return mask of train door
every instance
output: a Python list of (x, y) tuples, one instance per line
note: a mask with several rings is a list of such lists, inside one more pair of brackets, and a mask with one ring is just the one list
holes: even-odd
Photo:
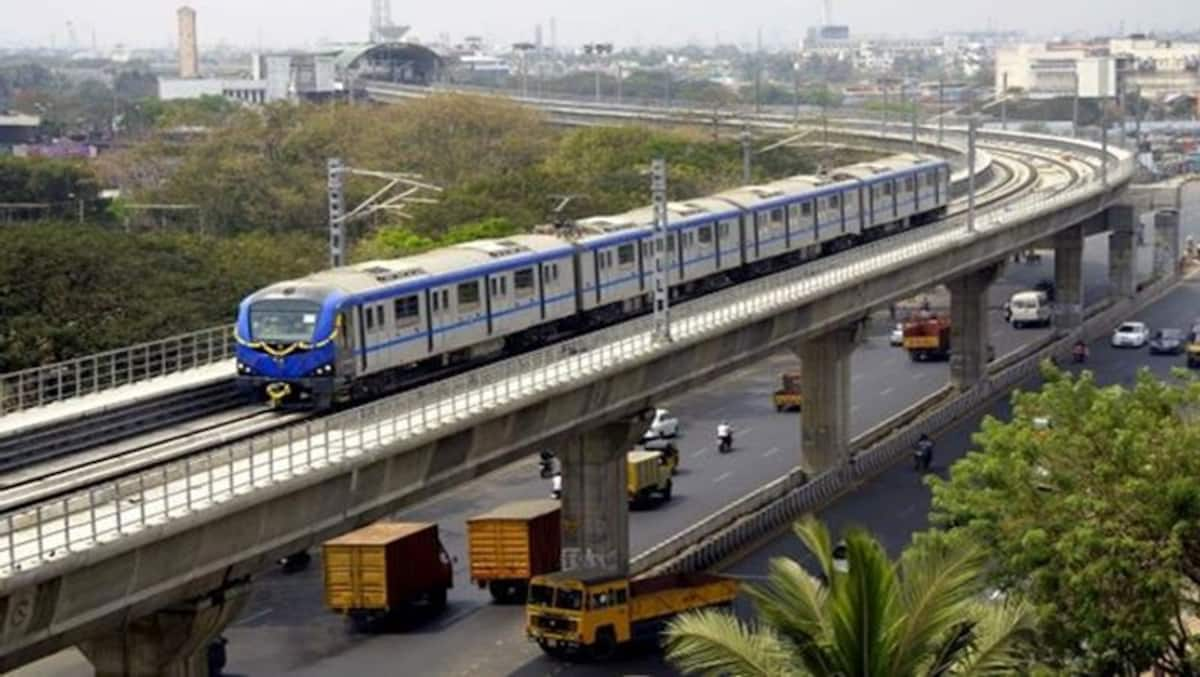
[(429, 327), (430, 335), (428, 343), (430, 354), (437, 354), (442, 352), (446, 349), (447, 333), (446, 328), (454, 323), (453, 314), (450, 302), (450, 288), (432, 288), (430, 292), (430, 318)]
[(355, 350), (355, 323), (352, 314), (343, 310), (338, 312), (336, 321), (338, 334), (336, 341), (337, 353), (335, 370), (338, 375), (345, 377), (353, 377), (356, 371)]

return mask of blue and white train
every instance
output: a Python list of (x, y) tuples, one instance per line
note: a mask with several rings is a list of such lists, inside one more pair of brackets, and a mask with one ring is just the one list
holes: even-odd
[[(651, 307), (653, 272), (653, 211), (643, 208), (619, 215), (582, 219), (568, 228), (542, 227), (539, 233), (465, 243), (406, 258), (357, 264), (274, 284), (247, 297), (240, 305), (236, 329), (239, 385), (268, 401), (323, 408), (396, 389), (420, 375), (530, 347), (640, 314)], [(849, 166), (818, 176), (798, 176), (668, 205), (667, 264), (672, 297), (683, 298), (785, 268), (938, 218), (949, 204), (950, 166), (938, 158), (899, 154), (883, 160)]]

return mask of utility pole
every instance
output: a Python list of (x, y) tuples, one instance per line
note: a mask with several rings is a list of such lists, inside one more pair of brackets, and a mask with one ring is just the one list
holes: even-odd
[[(416, 175), (358, 169), (345, 166), (340, 158), (329, 158), (327, 162), (330, 245), (330, 265), (335, 268), (345, 265), (345, 224), (355, 219), (367, 216), (379, 211), (393, 211), (403, 218), (410, 217), (404, 210), (404, 206), (412, 203), (435, 204), (436, 200), (419, 196), (421, 191), (442, 192), (440, 187), (418, 181), (420, 177)], [(388, 182), (382, 188), (377, 190), (355, 208), (347, 212), (345, 208), (344, 187), (344, 178), (347, 174), (380, 179)], [(401, 192), (388, 196), (398, 186)]]
[(341, 158), (329, 158), (327, 162), (328, 192), (330, 262), (332, 268), (342, 267), (344, 260), (344, 214), (343, 175), (344, 167)]
[(938, 142), (939, 146), (942, 144), (944, 136), (944, 118), (945, 114), (944, 97), (944, 79), (939, 77), (938, 88)]
[(1008, 75), (1006, 71), (1002, 75), (1001, 109), (1001, 129), (1005, 131), (1007, 130), (1007, 106), (1008, 84)]
[(968, 118), (968, 153), (967, 160), (968, 182), (968, 213), (967, 226), (968, 232), (975, 233), (975, 183), (976, 131), (977, 119), (974, 113)]
[(1102, 104), (1101, 111), (1101, 130), (1102, 158), (1101, 175), (1102, 185), (1107, 187), (1108, 183), (1108, 173), (1107, 171), (1109, 162), (1108, 149), (1108, 116), (1107, 107)]
[(671, 82), (672, 78), (669, 61), (665, 66), (666, 104), (667, 109), (671, 109)]
[(882, 91), (883, 101), (881, 119), (881, 137), (886, 136), (888, 123), (888, 107), (889, 103), (888, 96), (888, 88), (885, 81), (882, 85)]
[(1072, 138), (1079, 138), (1079, 87), (1078, 66), (1076, 63), (1076, 69), (1073, 73), (1073, 80), (1074, 86), (1072, 112)]
[(623, 97), (623, 65), (618, 61), (617, 68), (616, 93), (618, 106), (622, 103)]
[(654, 339), (656, 343), (671, 342), (669, 303), (669, 290), (667, 276), (666, 248), (668, 219), (666, 175), (666, 164), (664, 158), (655, 158), (652, 162), (652, 177), (651, 184), (654, 212)]
[(743, 184), (748, 186), (751, 182), (751, 143), (752, 137), (748, 129), (744, 127), (740, 135), (740, 139), (742, 148), (743, 164)]
[(911, 151), (915, 156), (918, 152), (918, 119), (919, 97), (914, 95), (911, 102)]
[(798, 58), (799, 57), (795, 57), (792, 64), (793, 68), (793, 123), (798, 124), (800, 113), (800, 105), (799, 86), (800, 82), (799, 69), (800, 64)]
[(762, 53), (762, 30), (759, 26), (757, 36), (757, 49), (753, 60), (754, 66), (754, 87), (755, 109), (755, 113), (761, 113), (761, 77), (762, 65), (761, 61)]

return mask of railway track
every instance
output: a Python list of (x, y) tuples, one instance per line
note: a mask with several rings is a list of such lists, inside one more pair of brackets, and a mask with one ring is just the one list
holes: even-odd
[[(23, 455), (28, 461), (24, 466), (0, 476), (0, 509), (14, 510), (92, 485), (114, 480), (120, 476), (166, 464), (220, 445), (271, 432), (290, 425), (298, 424), (315, 415), (309, 412), (279, 412), (244, 406), (236, 408), (228, 407), (222, 412), (195, 413), (189, 420), (178, 420), (157, 430), (142, 429), (143, 435), (120, 442), (117, 431), (132, 429), (113, 423), (113, 438), (100, 445), (86, 443), (87, 419), (82, 419), (64, 436), (72, 442), (46, 443), (48, 449), (69, 449), (74, 445), (74, 451), (57, 451), (40, 460), (29, 454)], [(1019, 197), (1037, 188), (1041, 178), (1037, 164), (1029, 159), (1030, 151), (980, 144), (996, 156), (999, 175), (976, 194), (976, 209), (983, 211), (1002, 201)], [(967, 210), (966, 197), (951, 202), (945, 219), (961, 218)], [(408, 387), (415, 387), (449, 375), (425, 376)], [(1079, 171), (1070, 169), (1073, 173), (1061, 191), (1078, 181)], [(1063, 162), (1046, 156), (1041, 162), (1068, 166)], [(457, 373), (482, 366), (473, 364), (456, 369)]]

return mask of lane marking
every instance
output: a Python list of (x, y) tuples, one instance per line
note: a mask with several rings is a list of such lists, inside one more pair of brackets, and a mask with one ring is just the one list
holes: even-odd
[(863, 379), (865, 377), (861, 374), (856, 374), (851, 377), (851, 382), (854, 383), (859, 381)]
[(762, 455), (765, 457), (769, 457), (779, 453), (780, 449), (777, 447), (773, 447), (767, 451)]
[(273, 612), (273, 608), (266, 608), (256, 613), (238, 620), (234, 625), (239, 626), (245, 625), (251, 622), (267, 616)]
[(704, 447), (695, 452), (690, 455), (693, 457), (697, 457), (702, 455), (708, 452), (710, 450), (706, 447)]
[(713, 481), (714, 484), (719, 483), (729, 478), (732, 474), (732, 472), (726, 472), (714, 478)]
[(923, 372), (919, 372), (914, 375), (914, 380), (921, 380), (925, 378), (925, 374)]
[(881, 391), (880, 394), (882, 396), (886, 396), (894, 392), (895, 388), (893, 387), (888, 387)]

